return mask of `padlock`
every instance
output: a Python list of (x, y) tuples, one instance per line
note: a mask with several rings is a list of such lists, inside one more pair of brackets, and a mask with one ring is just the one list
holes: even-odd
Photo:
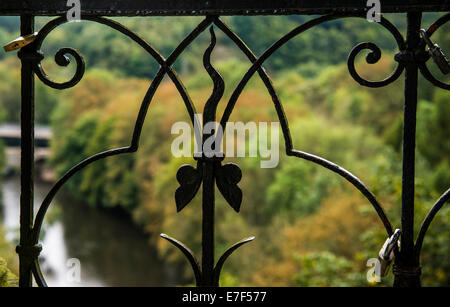
[(36, 39), (38, 32), (35, 32), (35, 33), (23, 36), (20, 37), (10, 42), (6, 45), (4, 46), (4, 50), (7, 52), (16, 50), (22, 48), (31, 43)]
[(429, 49), (428, 51), (431, 56), (436, 64), (444, 75), (449, 74), (450, 72), (450, 65), (448, 60), (439, 45), (432, 42), (427, 33), (423, 28), (420, 32), (423, 39), (426, 43), (428, 45)]
[(395, 256), (394, 253), (394, 248), (397, 243), (397, 247), (400, 247), (400, 242), (399, 240), (401, 233), (400, 229), (396, 229), (391, 237), (387, 238), (387, 239), (383, 245), (379, 252), (378, 258), (380, 262), (380, 277), (384, 277), (387, 275), (389, 266), (393, 260)]

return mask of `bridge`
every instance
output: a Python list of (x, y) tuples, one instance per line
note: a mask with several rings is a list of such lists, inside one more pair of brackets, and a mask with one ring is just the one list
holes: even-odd
[[(20, 147), (21, 141), (20, 143), (21, 137), (21, 128), (19, 123), (6, 123), (1, 125), (0, 126), (0, 137), (3, 141), (7, 147)], [(35, 147), (41, 148), (45, 148), (49, 147), (49, 143), (51, 136), (52, 138), (52, 133), (50, 127), (37, 125), (35, 127)]]
[[(6, 167), (5, 172), (10, 173), (20, 168), (21, 142), (21, 128), (19, 123), (6, 123), (1, 125), (0, 126), (0, 138), (6, 146), (5, 152), (6, 160)], [(35, 127), (35, 152), (34, 156), (36, 176), (40, 179), (46, 181), (51, 181), (54, 176), (52, 171), (45, 167), (45, 163), (50, 155), (51, 153), (49, 146), (49, 144), (52, 134), (50, 127), (37, 125)]]

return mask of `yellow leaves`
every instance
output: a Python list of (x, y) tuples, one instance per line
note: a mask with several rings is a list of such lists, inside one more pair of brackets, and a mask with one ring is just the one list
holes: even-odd
[(284, 233), (286, 238), (283, 245), (283, 250), (301, 252), (323, 250), (329, 250), (337, 254), (351, 258), (359, 251), (361, 246), (360, 235), (366, 230), (374, 225), (374, 216), (362, 215), (360, 209), (366, 202), (362, 197), (355, 193), (334, 195), (331, 192), (331, 196), (323, 201), (320, 208), (316, 213), (309, 217), (298, 221), (292, 226), (285, 228)]
[(268, 286), (279, 287), (284, 286), (291, 285), (290, 281), (293, 276), (298, 270), (297, 265), (292, 261), (285, 261), (281, 262), (271, 261), (269, 263), (265, 263), (265, 266), (260, 268), (253, 276), (252, 282), (252, 286)]
[(393, 61), (394, 56), (390, 54), (383, 54), (381, 58), (377, 63), (373, 64), (369, 64), (363, 59), (362, 59), (356, 63), (356, 68), (359, 74), (363, 77), (369, 80), (380, 80), (384, 79), (390, 75), (394, 70), (397, 64), (394, 60)]
[(89, 75), (86, 75), (85, 78), (76, 89), (70, 93), (70, 98), (73, 102), (72, 110), (74, 115), (83, 113), (90, 110), (97, 109), (101, 109), (105, 104), (109, 102), (111, 98), (111, 94), (110, 85), (105, 82), (105, 81)]
[[(364, 272), (367, 255), (365, 246), (365, 233), (379, 228), (381, 224), (373, 210), (371, 214), (361, 213), (361, 209), (368, 202), (356, 192), (340, 192), (333, 194), (323, 201), (317, 212), (305, 218), (300, 219), (292, 224), (285, 226), (280, 235), (281, 240), (279, 244), (280, 256), (264, 266), (253, 275), (253, 280), (259, 285), (277, 285), (281, 286), (303, 284), (308, 275), (314, 273), (315, 286), (321, 279), (325, 286), (350, 285), (365, 281)], [(316, 256), (320, 256), (317, 260), (325, 260), (327, 254), (341, 264), (322, 262), (317, 266), (313, 263), (306, 261), (310, 258), (314, 260)], [(353, 274), (332, 279), (340, 274), (326, 270), (339, 270)]]
[(436, 272), (436, 276), (437, 280), (441, 281), (445, 280), (446, 276), (447, 276), (446, 273), (442, 270), (444, 269), (439, 268), (441, 269), (438, 269)]

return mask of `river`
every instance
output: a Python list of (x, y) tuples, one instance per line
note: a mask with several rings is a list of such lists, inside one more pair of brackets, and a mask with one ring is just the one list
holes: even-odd
[[(155, 248), (148, 244), (148, 239), (133, 225), (129, 219), (121, 216), (90, 207), (72, 198), (68, 192), (62, 191), (54, 200), (47, 215), (41, 238), (43, 249), (40, 260), (42, 270), (49, 286), (174, 286), (182, 284), (175, 269), (171, 266), (158, 259)], [(7, 239), (13, 242), (17, 242), (19, 219), (19, 197), (20, 193), (18, 176), (13, 176), (5, 179), (2, 184), (3, 212), (3, 225), (7, 232)], [(37, 183), (35, 187), (35, 207), (39, 205), (51, 186), (47, 184)], [(77, 276), (73, 265), (79, 260), (80, 267), (80, 280), (72, 277)], [(79, 259), (73, 262), (72, 258)]]

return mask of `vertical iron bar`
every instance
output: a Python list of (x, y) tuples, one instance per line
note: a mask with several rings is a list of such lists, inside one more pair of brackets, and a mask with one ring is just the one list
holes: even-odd
[[(211, 152), (205, 152), (205, 142), (209, 139), (215, 137), (215, 131), (205, 132), (205, 127), (215, 122), (217, 105), (223, 94), (223, 79), (211, 64), (211, 55), (216, 43), (216, 38), (213, 26), (210, 27), (211, 40), (210, 44), (203, 56), (203, 63), (214, 84), (213, 92), (205, 104), (203, 114), (202, 148), (201, 150), (203, 158), (203, 168), (202, 211), (203, 216), (202, 225), (202, 278), (201, 285), (211, 287), (216, 286), (214, 275), (214, 265), (215, 243), (214, 238), (215, 200), (215, 173), (216, 165), (213, 157), (210, 157)], [(215, 142), (211, 149), (215, 152)]]
[[(26, 55), (33, 51), (31, 44), (21, 49), (18, 54), (21, 61), (21, 183), (20, 206), (20, 245), (23, 250), (30, 249), (33, 244), (32, 240), (33, 214), (34, 186), (34, 87), (34, 75), (32, 67), (32, 58)], [(32, 257), (22, 252), (19, 256), (20, 265), (19, 270), (19, 287), (32, 287), (32, 272), (31, 274)], [(27, 35), (34, 33), (34, 16), (28, 15), (21, 15), (21, 35)]]
[(405, 96), (404, 113), (403, 136), (403, 159), (402, 182), (402, 230), (401, 249), (395, 262), (396, 262), (394, 286), (399, 287), (416, 287), (420, 286), (420, 279), (419, 264), (415, 256), (414, 247), (414, 205), (415, 183), (415, 149), (416, 127), (417, 98), (418, 88), (418, 63), (415, 59), (415, 53), (419, 49), (420, 41), (421, 12), (409, 12), (407, 15), (407, 52), (411, 55), (411, 59), (407, 63), (405, 69)]
[[(20, 247), (29, 247), (32, 245), (31, 238), (31, 232), (33, 224), (33, 203), (34, 187), (33, 183), (34, 169), (34, 75), (32, 69), (32, 63), (29, 57), (24, 56), (31, 46), (27, 46), (20, 50), (18, 55), (21, 60), (21, 183), (20, 206)], [(19, 259), (20, 263), (19, 272), (19, 287), (32, 287), (31, 258), (25, 253), (19, 253)], [(34, 32), (34, 17), (29, 15), (23, 15), (21, 18), (21, 35), (27, 35)]]
[(210, 160), (203, 162), (203, 175), (202, 206), (203, 211), (202, 228), (202, 286), (214, 286), (214, 233), (215, 190), (214, 162)]

